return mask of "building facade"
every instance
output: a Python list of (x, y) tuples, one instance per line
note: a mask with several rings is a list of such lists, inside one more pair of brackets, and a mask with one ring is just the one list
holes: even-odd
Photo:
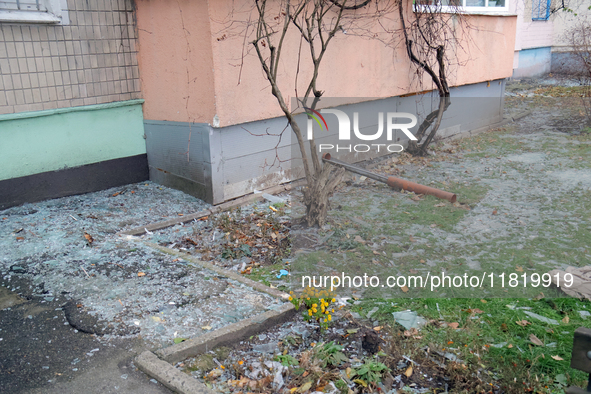
[[(174, 3), (162, 0), (45, 0), (33, 1), (2, 0), (0, 6), (0, 209), (29, 201), (81, 193), (148, 179), (186, 191), (215, 204), (291, 180), (294, 176), (288, 166), (269, 166), (277, 152), (275, 139), (259, 137), (263, 131), (284, 130), (286, 123), (256, 59), (242, 35), (230, 33), (227, 22), (246, 23), (253, 3), (249, 0), (180, 0)], [(495, 108), (468, 125), (444, 124), (444, 135), (496, 122), (501, 115), (504, 80), (512, 75), (517, 20), (504, 1), (463, 1), (471, 29), (465, 31), (467, 46), (457, 53), (457, 61), (450, 73), (452, 95), (495, 98)], [(341, 33), (336, 36), (320, 70), (319, 85), (330, 97), (351, 97), (353, 105), (364, 105), (363, 96), (395, 108), (401, 97), (434, 88), (428, 80), (417, 81), (406, 53), (401, 46), (388, 47), (378, 40), (369, 40)], [(293, 75), (309, 75), (310, 65), (293, 61), (299, 49), (299, 39), (294, 34), (287, 38), (280, 76), (282, 89), (293, 98)], [(290, 132), (278, 148), (288, 155), (292, 145)], [(399, 28), (399, 21), (392, 20), (392, 29)], [(412, 1), (407, 1), (407, 12), (412, 12)]]

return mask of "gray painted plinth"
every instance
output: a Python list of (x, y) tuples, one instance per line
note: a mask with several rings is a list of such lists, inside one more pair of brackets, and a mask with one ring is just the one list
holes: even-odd
[[(145, 120), (146, 145), (151, 180), (164, 185), (181, 190), (215, 205), (264, 189), (289, 182), (302, 177), (299, 150), (290, 130), (286, 128), (286, 118), (280, 117), (224, 127), (214, 127), (209, 124)], [(496, 80), (451, 88), (452, 105), (444, 115), (437, 138), (448, 138), (457, 134), (486, 127), (501, 121), (502, 115), (505, 80)], [(414, 112), (418, 110), (424, 115), (431, 111), (434, 101), (433, 92), (409, 97), (369, 98), (365, 101), (338, 107), (351, 112), (377, 111), (390, 112)], [(334, 141), (338, 128), (335, 115), (327, 117), (329, 132), (324, 136), (315, 135), (318, 143)], [(366, 135), (376, 131), (377, 118), (371, 116), (360, 120), (359, 126)], [(352, 163), (368, 160), (387, 153), (383, 152), (372, 156), (356, 154), (349, 158), (339, 157), (339, 159)], [(408, 137), (398, 134), (393, 142), (405, 145)], [(299, 124), (306, 124), (306, 114), (296, 115)]]

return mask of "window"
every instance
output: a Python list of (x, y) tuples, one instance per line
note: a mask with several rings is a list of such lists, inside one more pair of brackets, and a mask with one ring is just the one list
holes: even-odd
[(64, 24), (67, 22), (67, 12), (61, 9), (67, 9), (66, 0), (0, 0), (0, 22), (29, 23), (41, 23)]
[[(462, 13), (481, 13), (485, 14), (496, 13), (508, 13), (508, 0), (415, 0), (415, 9), (420, 7), (420, 11), (427, 12), (439, 12)], [(547, 1), (545, 0), (536, 0), (539, 1)]]
[(550, 14), (550, 10), (551, 0), (532, 0), (532, 21), (545, 21), (549, 19)]

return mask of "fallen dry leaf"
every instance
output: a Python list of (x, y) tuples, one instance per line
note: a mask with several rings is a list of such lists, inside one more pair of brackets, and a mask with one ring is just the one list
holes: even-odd
[(552, 359), (559, 361), (563, 361), (565, 360), (561, 357), (557, 355), (551, 356)]
[(413, 367), (412, 366), (413, 365), (409, 366), (407, 370), (406, 370), (404, 374), (408, 378), (412, 375), (413, 371)]
[(545, 298), (545, 296), (543, 292), (540, 293), (540, 294), (535, 297), (534, 296), (534, 300), (540, 300), (544, 298)]
[(446, 206), (446, 204), (442, 202), (443, 203), (440, 203), (433, 206), (435, 207), (442, 207)]
[(144, 272), (138, 272), (137, 276), (140, 277), (142, 277), (146, 275)]
[(533, 334), (530, 334), (529, 338), (531, 342), (535, 345), (540, 346), (544, 346), (544, 344), (538, 337)]
[(516, 269), (514, 269), (518, 272), (523, 272), (524, 270), (522, 266), (516, 266)]
[(246, 270), (241, 271), (241, 274), (250, 274), (252, 269), (252, 267), (250, 266), (245, 269)]
[(455, 329), (459, 328), (459, 323), (455, 322), (451, 323), (448, 323), (448, 326), (453, 329)]
[(312, 382), (306, 382), (300, 386), (297, 391), (299, 393), (304, 393), (309, 390), (312, 386)]
[(497, 210), (495, 210), (497, 209), (493, 210), (492, 214), (495, 215), (497, 215)]
[(517, 324), (520, 326), (524, 327), (532, 323), (528, 322), (530, 321), (524, 320), (520, 320), (522, 321), (516, 321), (516, 325)]
[(84, 232), (84, 236), (86, 240), (87, 240), (90, 245), (94, 240), (92, 236), (86, 232)]
[(561, 321), (566, 324), (568, 324), (570, 319), (569, 320), (569, 316), (567, 314)]
[(406, 293), (410, 290), (409, 289), (406, 285), (400, 288), (404, 293)]
[(418, 334), (418, 330), (414, 327), (409, 330), (405, 330), (403, 333), (404, 336), (409, 337), (414, 336)]
[(377, 326), (373, 328), (375, 331), (379, 331), (384, 327), (382, 326)]
[(354, 241), (361, 243), (365, 243), (365, 241), (358, 235), (357, 235), (354, 237)]

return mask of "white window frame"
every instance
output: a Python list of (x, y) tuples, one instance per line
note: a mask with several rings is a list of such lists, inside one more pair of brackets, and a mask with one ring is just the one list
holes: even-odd
[(52, 24), (57, 24), (64, 25), (69, 24), (69, 20), (67, 10), (67, 0), (39, 0), (47, 9), (47, 11), (0, 10), (0, 23), (29, 23)]
[(488, 6), (490, 0), (485, 0), (485, 7), (477, 6), (466, 6), (466, 0), (460, 0), (463, 6), (442, 6), (439, 0), (435, 0), (433, 5), (419, 4), (417, 5), (413, 0), (413, 8), (415, 12), (428, 12), (451, 13), (473, 14), (492, 15), (509, 15), (509, 0), (505, 0), (505, 5), (502, 7)]

